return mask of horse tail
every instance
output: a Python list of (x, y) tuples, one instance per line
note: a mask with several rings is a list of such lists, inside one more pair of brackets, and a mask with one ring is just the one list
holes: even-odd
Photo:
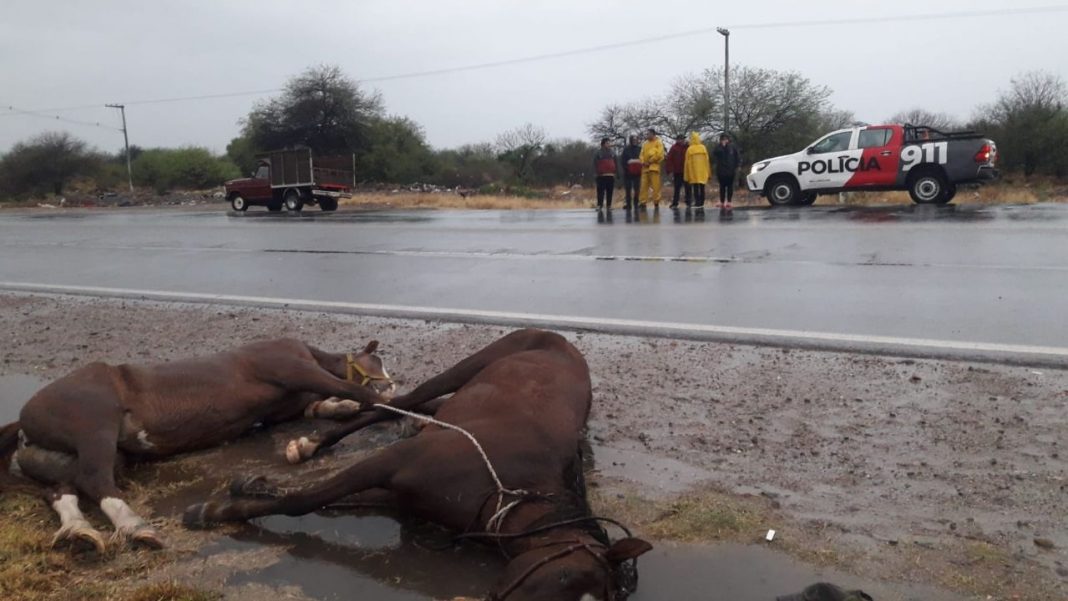
[(42, 491), (42, 487), (36, 485), (31, 481), (14, 475), (11, 471), (11, 465), (18, 447), (20, 427), (20, 422), (14, 422), (0, 427), (0, 493), (7, 492), (17, 492), (36, 495)]

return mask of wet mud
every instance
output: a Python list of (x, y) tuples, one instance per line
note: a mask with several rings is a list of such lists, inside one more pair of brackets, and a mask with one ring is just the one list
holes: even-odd
[[(590, 486), (653, 500), (709, 488), (773, 503), (781, 542), (705, 547), (662, 542), (642, 563), (639, 599), (769, 599), (819, 579), (836, 579), (881, 593), (877, 599), (1019, 598), (1025, 600), (1068, 599), (1068, 466), (1062, 448), (1068, 437), (1068, 371), (1052, 370), (568, 333), (590, 362), (595, 395), (588, 436), (593, 450)], [(281, 311), (45, 296), (0, 295), (0, 337), (15, 342), (0, 350), (0, 415), (9, 421), (37, 387), (88, 361), (148, 362), (212, 352), (265, 337), (295, 336), (329, 349), (356, 348), (372, 337), (381, 339), (388, 368), (404, 391), (502, 335), (501, 328)], [(397, 516), (361, 509), (300, 518), (273, 518), (246, 526), (198, 535), (198, 558), (178, 563), (162, 575), (221, 587), (230, 598), (345, 598), (349, 590), (364, 590), (364, 598), (420, 599), (482, 594), (499, 572), (498, 560), (483, 549), (437, 550), (449, 538), (424, 525), (396, 522)], [(223, 492), (230, 477), (256, 472), (292, 482), (321, 477), (398, 436), (395, 429), (380, 426), (344, 442), (338, 449), (297, 468), (282, 463), (281, 448), (294, 434), (310, 432), (317, 424), (301, 421), (253, 434), (226, 446), (132, 469), (130, 480), (159, 490), (148, 501), (159, 521), (172, 521), (188, 503)], [(815, 549), (835, 571), (800, 563), (774, 549)], [(763, 531), (748, 534), (741, 543), (761, 541)]]

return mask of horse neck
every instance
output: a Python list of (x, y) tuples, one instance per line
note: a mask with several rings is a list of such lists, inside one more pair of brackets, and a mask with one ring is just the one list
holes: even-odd
[[(591, 532), (581, 524), (574, 524), (554, 528), (534, 535), (521, 537), (505, 542), (503, 546), (506, 553), (513, 557), (529, 551), (558, 543), (571, 542), (583, 542), (589, 544), (600, 544)], [(560, 506), (550, 499), (531, 501), (520, 504), (513, 510), (513, 514), (506, 519), (501, 530), (502, 533), (519, 533), (550, 524), (556, 521), (562, 521), (571, 518), (565, 517), (556, 518), (553, 514), (559, 514)]]

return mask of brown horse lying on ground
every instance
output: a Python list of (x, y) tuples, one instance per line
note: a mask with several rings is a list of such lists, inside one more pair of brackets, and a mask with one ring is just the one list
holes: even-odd
[[(467, 538), (495, 541), (510, 560), (492, 598), (504, 601), (614, 601), (624, 599), (637, 583), (632, 561), (652, 547), (645, 541), (627, 537), (612, 544), (587, 505), (579, 450), (592, 399), (588, 365), (578, 350), (556, 333), (523, 329), (502, 338), (389, 404), (394, 407), (409, 410), (453, 392), (437, 409), (434, 419), (465, 431), (429, 424), (413, 437), (399, 441), (316, 484), (283, 494), (257, 477), (233, 483), (232, 496), (252, 496), (191, 506), (184, 515), (188, 527), (274, 514), (300, 515), (308, 513), (356, 493), (358, 500), (387, 501), (402, 510), (460, 532)], [(343, 433), (390, 417), (390, 412), (380, 409), (363, 414), (325, 438), (334, 441)]]
[(5, 474), (9, 470), (55, 486), (48, 497), (62, 524), (53, 541), (87, 542), (104, 552), (105, 538), (87, 522), (78, 507), (78, 492), (97, 502), (114, 525), (116, 538), (162, 548), (161, 536), (122, 501), (114, 480), (118, 460), (125, 456), (157, 458), (216, 445), (231, 440), (255, 426), (281, 422), (305, 415), (310, 417), (351, 418), (362, 403), (385, 402), (378, 392), (391, 393), (394, 385), (375, 352), (378, 343), (374, 340), (359, 354), (331, 354), (290, 338), (251, 344), (211, 356), (148, 366), (91, 363), (46, 386), (31, 398), (21, 411), (20, 421), (0, 428), (0, 483), (5, 488), (29, 489), (25, 482)]

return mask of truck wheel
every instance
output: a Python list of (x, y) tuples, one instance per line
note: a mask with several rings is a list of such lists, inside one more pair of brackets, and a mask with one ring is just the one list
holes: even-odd
[(318, 201), (320, 209), (325, 212), (330, 212), (335, 211), (338, 207), (338, 201), (335, 199), (325, 199), (325, 198)]
[(943, 176), (938, 172), (934, 170), (926, 170), (916, 175), (909, 186), (909, 192), (913, 201), (918, 204), (933, 204), (942, 203), (947, 194), (947, 185)]
[(303, 199), (300, 196), (295, 190), (291, 190), (286, 193), (284, 201), (285, 207), (288, 211), (295, 212), (299, 212), (303, 209), (304, 203)]
[(818, 197), (817, 193), (811, 192), (802, 195), (797, 203), (801, 206), (810, 206), (814, 204)]
[(234, 194), (230, 200), (231, 206), (233, 210), (239, 212), (245, 212), (248, 208), (248, 204), (246, 200), (239, 194)]
[(773, 176), (765, 186), (767, 199), (772, 206), (781, 206), (793, 204), (799, 199), (800, 195), (799, 187), (795, 179), (789, 176)]
[(946, 192), (939, 204), (948, 204), (955, 196), (957, 192), (957, 186), (953, 184), (949, 184), (946, 189)]

